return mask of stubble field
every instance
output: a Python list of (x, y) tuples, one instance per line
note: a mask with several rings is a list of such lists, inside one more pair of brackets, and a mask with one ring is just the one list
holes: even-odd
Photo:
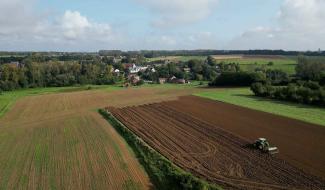
[(143, 88), (141, 89), (122, 89), (115, 91), (96, 90), (32, 96), (19, 99), (13, 106), (0, 120), (0, 189), (150, 189), (154, 188), (148, 176), (122, 137), (95, 111), (104, 105), (120, 106), (133, 105), (174, 99), (178, 96), (192, 93), (191, 89), (179, 91), (173, 89)]

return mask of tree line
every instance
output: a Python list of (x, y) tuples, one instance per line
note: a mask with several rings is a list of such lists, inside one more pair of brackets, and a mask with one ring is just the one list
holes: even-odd
[(4, 64), (0, 66), (0, 90), (4, 91), (8, 91), (21, 88), (48, 87), (55, 87), (68, 86), (80, 84), (113, 84), (122, 79), (120, 76), (114, 75), (113, 70), (113, 66), (101, 62), (91, 61), (77, 61), (63, 62), (57, 61), (39, 62), (35, 61), (34, 62), (32, 58), (28, 58), (18, 65), (14, 64)]
[(301, 103), (321, 106), (325, 106), (325, 60), (321, 58), (308, 57), (299, 57), (297, 66), (296, 67), (296, 74), (295, 78), (291, 79), (286, 86), (276, 86), (272, 85), (269, 81), (259, 81), (251, 85), (251, 89), (256, 96), (289, 101)]
[(236, 54), (249, 55), (272, 55), (295, 56), (301, 55), (310, 56), (325, 56), (325, 51), (296, 51), (274, 50), (212, 50), (207, 49), (209, 50), (150, 50), (132, 51), (110, 50), (101, 50), (97, 53), (102, 56), (110, 56), (133, 55), (138, 55), (140, 54), (146, 57), (146, 58), (150, 58), (164, 56), (198, 56), (221, 55), (232, 55)]

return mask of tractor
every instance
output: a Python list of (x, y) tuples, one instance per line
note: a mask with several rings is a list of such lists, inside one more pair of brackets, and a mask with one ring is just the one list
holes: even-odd
[(254, 142), (256, 143), (253, 143), (253, 147), (256, 149), (257, 149), (264, 153), (274, 154), (279, 153), (279, 152), (277, 147), (270, 147), (270, 145), (266, 138), (259, 138), (259, 139)]

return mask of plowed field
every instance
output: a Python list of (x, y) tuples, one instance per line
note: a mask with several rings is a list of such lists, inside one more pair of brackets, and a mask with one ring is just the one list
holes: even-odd
[[(190, 111), (186, 111), (186, 106), (190, 109), (196, 109), (190, 106), (200, 104), (201, 98), (192, 97), (188, 97), (181, 100), (133, 107), (119, 108), (108, 107), (108, 109), (111, 113), (131, 130), (162, 154), (182, 168), (198, 176), (222, 186), (226, 189), (325, 189), (325, 180), (305, 172), (300, 168), (294, 166), (290, 163), (283, 159), (273, 156), (266, 155), (247, 147), (251, 141), (247, 138), (242, 137), (233, 132), (225, 129), (225, 127), (214, 123), (209, 120), (202, 119), (197, 115)], [(212, 107), (207, 104), (200, 108), (205, 111), (213, 113), (215, 109), (218, 109), (218, 105), (214, 105), (211, 100)], [(232, 117), (235, 122), (238, 117), (246, 117), (239, 115), (233, 114)], [(246, 118), (253, 123), (255, 118)], [(214, 118), (218, 118), (217, 114)]]

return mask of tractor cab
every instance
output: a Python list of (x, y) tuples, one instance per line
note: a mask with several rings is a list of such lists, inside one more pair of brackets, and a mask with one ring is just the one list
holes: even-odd
[(274, 154), (279, 152), (277, 147), (270, 147), (270, 145), (266, 138), (258, 138), (253, 145), (255, 149), (258, 149), (264, 153)]

